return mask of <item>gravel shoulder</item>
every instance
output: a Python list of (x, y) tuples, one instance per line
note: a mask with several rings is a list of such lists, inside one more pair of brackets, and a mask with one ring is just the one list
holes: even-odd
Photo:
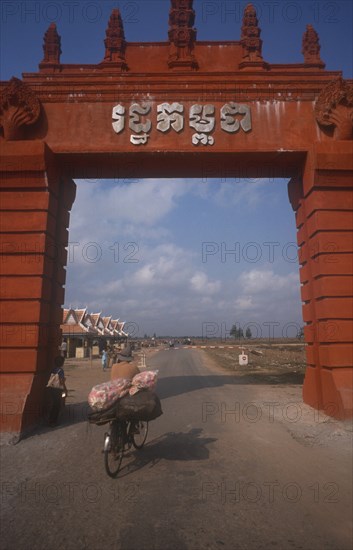
[(252, 349), (260, 351), (262, 355), (254, 355), (249, 349), (243, 348), (248, 355), (249, 359), (249, 365), (239, 365), (239, 349), (212, 349), (202, 350), (208, 367), (230, 373), (235, 377), (236, 383), (252, 387), (253, 399), (243, 408), (242, 415), (247, 415), (249, 422), (263, 420), (270, 422), (280, 422), (295, 440), (302, 445), (310, 447), (325, 446), (335, 447), (337, 453), (351, 454), (353, 449), (353, 427), (352, 420), (340, 421), (328, 416), (321, 411), (317, 411), (303, 402), (302, 389), (305, 373), (305, 353), (304, 346), (280, 346), (260, 345)]

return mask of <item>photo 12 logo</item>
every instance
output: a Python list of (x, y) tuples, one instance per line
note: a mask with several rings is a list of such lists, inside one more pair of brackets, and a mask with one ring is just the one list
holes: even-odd
[[(22, 23), (66, 23), (73, 24), (76, 22), (82, 22), (90, 24), (94, 24), (104, 20), (108, 20), (109, 16), (115, 5), (109, 2), (85, 0), (75, 1), (30, 1), (26, 0), (22, 1), (5, 1), (1, 1), (1, 22), (5, 24), (10, 22), (11, 20)], [(135, 24), (140, 22), (139, 14), (142, 4), (138, 1), (129, 1), (121, 2), (120, 11), (124, 24)]]
[(219, 261), (222, 263), (239, 263), (243, 262), (253, 264), (261, 261), (265, 261), (272, 264), (276, 259), (280, 258), (289, 263), (298, 263), (298, 245), (294, 242), (290, 242), (282, 244), (279, 242), (266, 242), (260, 243), (252, 241), (244, 243), (236, 242), (230, 244), (223, 242), (203, 242), (201, 246), (202, 254), (202, 262), (207, 263), (210, 261)]
[(306, 484), (302, 484), (295, 481), (291, 481), (284, 483), (277, 481), (265, 481), (261, 482), (249, 480), (250, 481), (231, 481), (223, 480), (221, 481), (209, 481), (202, 483), (201, 490), (201, 498), (202, 502), (217, 502), (222, 505), (242, 503), (240, 502), (271, 504), (287, 502), (293, 504), (298, 503), (302, 500), (306, 501), (310, 500), (315, 503), (321, 503), (335, 504), (339, 502), (340, 487), (337, 483), (329, 481), (325, 483), (314, 482)]
[(49, 482), (45, 483), (39, 482), (2, 482), (0, 485), (0, 497), (3, 504), (7, 502), (26, 503), (30, 505), (38, 505), (38, 504), (67, 506), (76, 503), (87, 505), (97, 504), (101, 502), (124, 503), (126, 504), (130, 502), (134, 503), (138, 501), (140, 492), (140, 485), (137, 483), (129, 483), (110, 486), (92, 482), (82, 484), (78, 482)]
[[(255, 0), (250, 3), (255, 10), (257, 19), (259, 23), (284, 23), (291, 24), (309, 20), (314, 22), (331, 23), (338, 23), (342, 19), (340, 6), (340, 2), (334, 1), (321, 2), (319, 1), (302, 2), (294, 1), (267, 1)], [(245, 8), (248, 2), (241, 2), (238, 0), (207, 0), (202, 3), (202, 11), (201, 15), (203, 24), (224, 24), (241, 23), (243, 18)]]
[(126, 321), (124, 325), (124, 332), (128, 334), (130, 338), (138, 338), (139, 336), (139, 331), (140, 331), (138, 323), (137, 323), (133, 321)]
[(102, 244), (91, 241), (89, 242), (69, 242), (67, 247), (68, 253), (68, 264), (73, 263), (76, 261), (82, 261), (93, 264), (99, 262), (108, 256), (115, 263), (135, 264), (140, 262), (138, 255), (140, 249), (138, 244), (135, 242), (129, 242), (125, 243), (115, 242), (111, 245), (107, 244)]
[(226, 322), (207, 321), (202, 323), (202, 340), (206, 341), (210, 339), (219, 339), (223, 342), (227, 341), (229, 343), (233, 340), (235, 344), (239, 340), (244, 338), (261, 339), (272, 339), (281, 337), (284, 338), (300, 338), (303, 330), (302, 325), (297, 322), (293, 321), (282, 324), (276, 321), (265, 321), (261, 323), (254, 321), (250, 321), (245, 323), (235, 322), (233, 325)]

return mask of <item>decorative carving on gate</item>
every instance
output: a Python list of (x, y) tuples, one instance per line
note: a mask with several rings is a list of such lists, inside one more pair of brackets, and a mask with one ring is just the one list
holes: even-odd
[(261, 33), (261, 30), (258, 25), (258, 20), (256, 10), (252, 4), (248, 4), (244, 11), (242, 27), (241, 31), (242, 31), (240, 43), (241, 43), (243, 51), (243, 58), (239, 68), (243, 68), (248, 66), (252, 67), (257, 66), (264, 67), (265, 65), (262, 55), (262, 41), (260, 37)]
[[(234, 102), (230, 102), (221, 108), (221, 129), (229, 133), (237, 133), (241, 127), (244, 132), (249, 132), (252, 128), (251, 114), (250, 107), (246, 105), (238, 104)], [(238, 114), (245, 115), (243, 119), (239, 121), (233, 117)]]
[(112, 115), (112, 119), (115, 121), (112, 124), (114, 132), (118, 134), (124, 130), (125, 126), (125, 111), (126, 111), (125, 107), (119, 104), (113, 107)]
[(127, 70), (128, 68), (125, 57), (126, 47), (126, 42), (122, 18), (119, 9), (114, 9), (111, 14), (106, 32), (106, 39), (104, 40), (105, 48), (105, 52), (104, 61), (100, 64), (110, 66), (115, 65), (113, 66), (122, 70)]
[(39, 69), (44, 69), (48, 68), (57, 69), (60, 65), (60, 57), (62, 52), (61, 47), (61, 38), (57, 31), (56, 23), (51, 23), (48, 29), (45, 33), (43, 41), (43, 48), (44, 56), (42, 61), (39, 65)]
[(214, 145), (214, 137), (208, 134), (214, 131), (215, 125), (215, 107), (212, 105), (204, 105), (204, 106), (196, 104), (190, 107), (190, 120), (189, 125), (196, 130), (197, 133), (193, 134), (192, 139), (192, 143), (197, 146), (200, 143), (204, 145)]
[(312, 25), (307, 25), (306, 30), (304, 33), (302, 43), (302, 53), (304, 56), (304, 62), (305, 64), (322, 68), (325, 68), (325, 63), (321, 60), (320, 55), (320, 51), (321, 47), (319, 41), (319, 35), (315, 30)]
[(340, 77), (327, 85), (321, 92), (315, 104), (315, 116), (317, 121), (320, 125), (333, 131), (333, 136), (335, 140), (348, 140), (352, 139), (353, 129), (353, 87), (348, 84), (344, 79)]
[(30, 87), (17, 78), (13, 77), (9, 82), (3, 92), (0, 103), (0, 124), (3, 128), (4, 136), (7, 141), (11, 141), (24, 139), (24, 127), (34, 124), (39, 118), (41, 110), (40, 101)]
[(157, 130), (164, 132), (168, 132), (172, 128), (178, 133), (183, 130), (184, 126), (184, 106), (179, 103), (175, 102), (171, 104), (166, 103), (161, 104), (157, 106), (157, 114), (158, 112), (157, 121)]
[(193, 53), (195, 43), (197, 34), (197, 30), (193, 27), (195, 20), (195, 12), (193, 8), (193, 0), (172, 0), (172, 4), (169, 16), (169, 30), (168, 34), (170, 43), (170, 50), (168, 64), (170, 68), (179, 68), (183, 69), (187, 68), (198, 69), (198, 63)]
[[(202, 105), (194, 104), (189, 107), (189, 127), (197, 131), (191, 135), (191, 141), (194, 146), (202, 145), (206, 146), (215, 144), (216, 114), (216, 107), (211, 104)], [(231, 101), (223, 106), (219, 111), (221, 130), (229, 134), (235, 134), (241, 131), (245, 133), (252, 131), (252, 124), (251, 109), (249, 105), (236, 103)], [(130, 136), (130, 142), (134, 145), (144, 145), (148, 143), (153, 127), (151, 119), (145, 117), (148, 115), (153, 116), (151, 103), (133, 103), (129, 108), (129, 129), (133, 132)], [(179, 133), (184, 130), (185, 107), (182, 103), (175, 102), (157, 104), (157, 121), (156, 130), (166, 134), (172, 131)], [(112, 129), (117, 134), (122, 133), (125, 128), (126, 106), (117, 103), (112, 110)]]
[(130, 130), (135, 133), (130, 136), (130, 140), (132, 144), (137, 145), (143, 145), (147, 143), (152, 126), (151, 120), (148, 119), (144, 122), (141, 121), (141, 117), (145, 116), (151, 112), (151, 104), (146, 104), (140, 105), (135, 103), (130, 106), (129, 113), (130, 117), (129, 126)]

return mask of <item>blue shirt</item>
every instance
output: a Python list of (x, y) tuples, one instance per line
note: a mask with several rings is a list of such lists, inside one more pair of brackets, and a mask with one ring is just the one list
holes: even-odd
[(51, 372), (51, 374), (58, 374), (60, 379), (65, 378), (64, 371), (61, 367), (54, 367)]

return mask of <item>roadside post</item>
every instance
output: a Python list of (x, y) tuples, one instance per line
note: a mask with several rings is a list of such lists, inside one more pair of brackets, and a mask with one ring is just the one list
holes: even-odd
[(248, 365), (248, 355), (246, 355), (244, 350), (242, 350), (240, 355), (239, 356), (239, 365), (244, 366)]
[(141, 353), (140, 358), (140, 362), (139, 367), (142, 368), (146, 368), (146, 354), (144, 350), (142, 350)]

